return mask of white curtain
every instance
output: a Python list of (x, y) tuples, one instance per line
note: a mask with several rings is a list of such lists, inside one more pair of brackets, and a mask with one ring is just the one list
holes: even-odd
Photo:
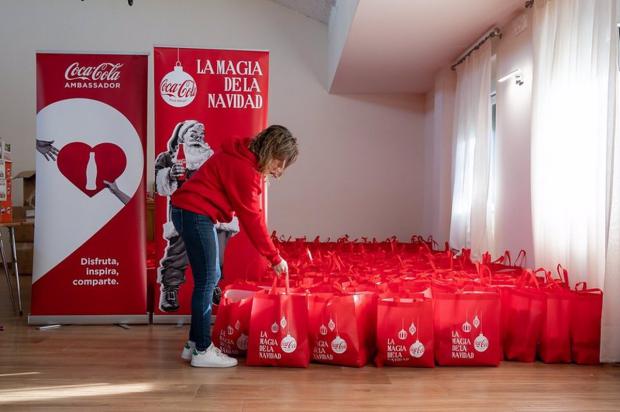
[(450, 245), (458, 249), (465, 247), (472, 249), (472, 255), (479, 256), (491, 244), (492, 224), (489, 220), (489, 187), (491, 160), (491, 106), (490, 102), (492, 62), (492, 44), (488, 40), (463, 63), (457, 67), (457, 80), (455, 104), (454, 137), (455, 141), (453, 194), (450, 230)]
[(456, 86), (456, 73), (450, 67), (438, 72), (435, 78), (432, 100), (433, 105), (430, 114), (429, 130), (426, 136), (427, 140), (427, 170), (429, 174), (426, 180), (425, 203), (425, 221), (427, 229), (427, 233), (432, 234), (434, 238), (440, 245), (449, 240), (452, 198), (452, 169), (454, 105)]
[[(532, 209), (535, 264), (551, 269), (560, 263), (569, 269), (572, 284), (586, 280), (589, 287), (604, 288), (606, 304), (620, 300), (620, 292), (617, 287), (618, 266), (606, 268), (607, 227), (610, 222), (607, 215), (611, 198), (609, 188), (612, 176), (613, 115), (615, 95), (615, 74), (611, 40), (615, 35), (615, 8), (613, 0), (550, 0), (535, 2), (533, 33), (534, 50), (531, 153)], [(614, 275), (614, 289), (605, 279)], [(617, 228), (615, 233), (610, 233), (610, 239), (617, 243)]]
[[(620, 121), (617, 103), (616, 112), (615, 145), (612, 140), (610, 153), (611, 157), (610, 162), (611, 166), (609, 175), (610, 179), (610, 207), (608, 231), (608, 239), (605, 274), (603, 286), (604, 295), (601, 354), (601, 362), (620, 362), (620, 138)], [(616, 102), (620, 94), (618, 83), (616, 81)]]
[[(603, 288), (605, 293), (604, 297), (602, 333), (601, 360), (605, 362), (620, 362), (620, 356), (620, 103), (620, 65), (615, 68), (612, 62), (615, 84), (615, 107), (609, 106), (614, 113), (615, 126), (613, 135), (609, 140), (608, 173), (608, 214), (606, 267)], [(613, 63), (618, 61), (618, 35), (613, 35), (611, 45)], [(616, 14), (616, 23), (620, 23), (620, 0), (615, 0)]]

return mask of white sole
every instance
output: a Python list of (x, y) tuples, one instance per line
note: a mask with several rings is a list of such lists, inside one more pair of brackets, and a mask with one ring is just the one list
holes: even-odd
[(181, 359), (187, 361), (191, 361), (192, 359), (193, 348), (189, 350), (183, 349), (181, 356)]

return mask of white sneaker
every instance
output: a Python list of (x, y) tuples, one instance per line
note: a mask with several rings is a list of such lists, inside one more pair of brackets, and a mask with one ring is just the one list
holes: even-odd
[(192, 354), (195, 348), (195, 342), (191, 341), (188, 340), (185, 344), (181, 355), (181, 358), (186, 361), (191, 361), (192, 359)]
[(191, 365), (195, 367), (204, 367), (223, 368), (236, 366), (238, 363), (237, 359), (230, 357), (222, 352), (212, 344), (204, 351), (200, 352), (194, 349), (192, 356)]

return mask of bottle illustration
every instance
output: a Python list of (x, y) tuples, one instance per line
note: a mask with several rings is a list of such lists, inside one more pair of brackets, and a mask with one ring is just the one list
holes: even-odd
[(89, 159), (86, 168), (86, 190), (96, 190), (97, 186), (96, 187), (97, 177), (97, 167), (95, 157), (95, 152), (91, 151), (89, 154)]
[(186, 166), (186, 160), (184, 150), (184, 144), (179, 144), (178, 153), (177, 151), (176, 159), (177, 163), (179, 163), (183, 166), (184, 172), (183, 174), (177, 177), (177, 181), (184, 181), (186, 178), (185, 168)]

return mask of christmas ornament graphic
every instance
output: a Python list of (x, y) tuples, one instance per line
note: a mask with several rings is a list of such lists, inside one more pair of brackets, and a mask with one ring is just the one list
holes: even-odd
[(295, 351), (297, 347), (297, 343), (295, 338), (289, 334), (287, 334), (282, 340), (280, 346), (283, 352), (289, 354)]

